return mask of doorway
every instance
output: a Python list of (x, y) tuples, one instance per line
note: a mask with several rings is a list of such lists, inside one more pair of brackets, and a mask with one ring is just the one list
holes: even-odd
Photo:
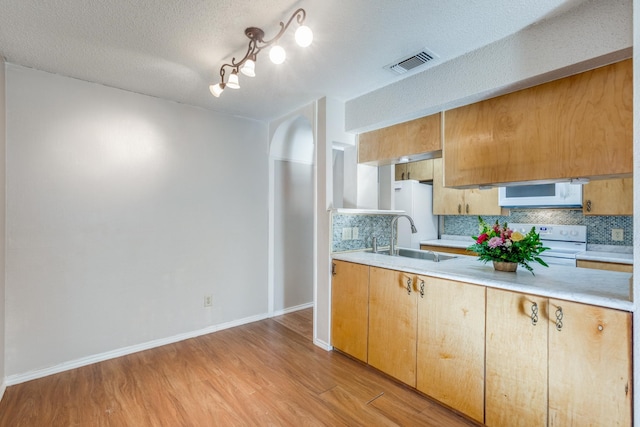
[(302, 116), (297, 116), (279, 125), (272, 139), (270, 153), (271, 186), (273, 198), (271, 212), (273, 236), (271, 240), (272, 268), (272, 283), (270, 287), (270, 313), (275, 316), (313, 307), (314, 259), (314, 139), (311, 125), (308, 119)]

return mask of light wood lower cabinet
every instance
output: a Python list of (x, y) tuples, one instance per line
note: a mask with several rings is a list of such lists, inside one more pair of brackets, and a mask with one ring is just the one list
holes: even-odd
[(486, 426), (524, 427), (547, 426), (547, 368), (548, 330), (545, 319), (546, 298), (488, 288), (487, 292), (486, 321)]
[(626, 264), (607, 262), (596, 261), (586, 260), (577, 260), (577, 267), (586, 268), (598, 269), (603, 270), (613, 271), (626, 272), (633, 273), (633, 264)]
[(415, 288), (415, 276), (407, 273), (374, 267), (370, 267), (369, 329), (368, 350), (368, 361), (370, 365), (413, 387), (416, 385), (416, 350), (417, 328), (417, 302)]
[(485, 288), (481, 286), (371, 267), (370, 284), (369, 337), (369, 364), (480, 422), (484, 420), (484, 348)]
[(631, 314), (621, 311), (493, 289), (487, 289), (486, 404), (486, 426), (631, 426)]
[[(459, 248), (442, 246), (428, 245), (420, 245), (420, 250), (428, 250), (436, 252), (441, 252), (448, 253), (465, 255), (470, 256), (477, 256), (477, 253), (468, 250), (464, 248)], [(472, 244), (470, 242), (469, 246)]]
[(331, 306), (332, 323), (331, 330), (331, 338), (332, 346), (362, 361), (367, 362), (368, 334), (369, 266), (335, 260), (332, 267), (333, 271)]
[(417, 389), (480, 422), (484, 420), (485, 291), (485, 287), (430, 277), (418, 276), (416, 283), (418, 290), (418, 296)]
[(539, 426), (631, 426), (632, 405), (631, 314), (627, 312), (453, 281), (335, 260), (332, 290), (332, 345), (488, 426), (530, 427)]
[(571, 302), (549, 299), (549, 426), (556, 427), (573, 425), (578, 426), (631, 426), (632, 402), (631, 343), (631, 313)]

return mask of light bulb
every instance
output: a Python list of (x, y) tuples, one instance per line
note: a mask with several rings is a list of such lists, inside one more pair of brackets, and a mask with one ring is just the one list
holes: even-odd
[(252, 59), (248, 59), (244, 64), (240, 70), (244, 75), (251, 77), (255, 77), (255, 63)]
[(298, 28), (295, 33), (295, 39), (298, 45), (302, 47), (307, 47), (312, 43), (313, 39), (313, 35), (312, 30), (308, 27), (303, 25)]
[(232, 89), (238, 89), (240, 88), (238, 76), (236, 70), (234, 70), (229, 77), (228, 81), (226, 85), (228, 87)]
[(275, 45), (270, 49), (269, 54), (270, 60), (275, 64), (280, 64), (284, 62), (286, 58), (286, 52), (281, 46), (277, 45)]
[(223, 83), (219, 83), (214, 85), (213, 84), (209, 86), (209, 88), (213, 96), (218, 97), (219, 97), (224, 90), (225, 84)]

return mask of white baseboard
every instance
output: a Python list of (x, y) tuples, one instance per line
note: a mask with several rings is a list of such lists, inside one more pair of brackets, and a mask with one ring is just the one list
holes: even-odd
[(320, 340), (321, 339), (314, 338), (313, 342), (314, 344), (315, 345), (327, 351), (329, 351), (333, 350), (333, 347), (329, 344), (324, 341)]
[(271, 317), (274, 317), (306, 309), (311, 308), (314, 306), (314, 302), (309, 302), (311, 303), (307, 303), (291, 307), (276, 311), (272, 313)]
[[(190, 332), (148, 342), (98, 354), (66, 362), (50, 367), (36, 370), (25, 373), (7, 376), (0, 389), (3, 394), (5, 387), (44, 377), (80, 367), (142, 351), (200, 336), (269, 318), (268, 314), (262, 314), (233, 321), (211, 326), (206, 328)], [(2, 395), (0, 392), (0, 399)]]
[(2, 382), (0, 384), (0, 401), (1, 401), (3, 397), (6, 390), (7, 385), (6, 382), (6, 378), (3, 378)]

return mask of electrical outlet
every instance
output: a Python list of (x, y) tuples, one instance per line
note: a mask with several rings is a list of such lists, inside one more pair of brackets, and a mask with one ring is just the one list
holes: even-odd
[(212, 307), (212, 295), (205, 295), (204, 298), (204, 307)]
[(353, 227), (352, 230), (352, 239), (354, 239), (354, 240), (359, 238), (359, 231), (358, 227)]
[(347, 227), (342, 229), (342, 240), (351, 240), (352, 238), (352, 229), (349, 227)]
[(624, 239), (624, 230), (622, 229), (613, 229), (611, 230), (612, 234), (612, 240), (615, 241), (623, 241)]

